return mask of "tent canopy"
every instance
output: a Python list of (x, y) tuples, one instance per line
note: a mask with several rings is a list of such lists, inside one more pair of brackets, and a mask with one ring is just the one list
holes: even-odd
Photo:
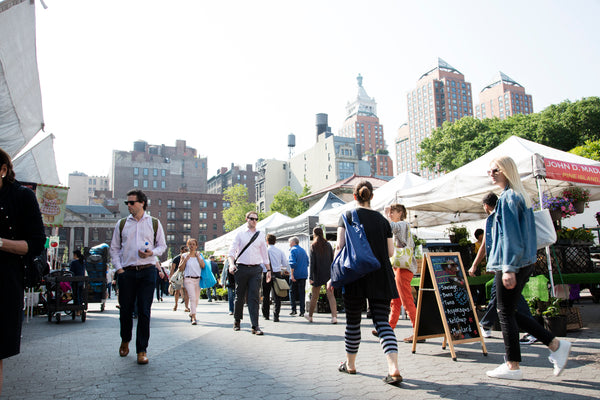
[[(574, 163), (596, 166), (600, 166), (599, 162), (582, 157), (523, 139), (516, 136), (512, 136), (497, 147), (479, 158), (439, 178), (413, 188), (402, 191), (401, 195), (403, 204), (410, 210), (427, 211), (462, 215), (463, 220), (470, 220), (469, 214), (480, 219), (484, 216), (481, 204), (482, 197), (491, 191), (498, 192), (497, 186), (493, 185), (486, 172), (492, 160), (497, 157), (506, 155), (511, 157), (517, 165), (521, 179), (528, 193), (534, 198), (539, 197), (532, 165), (532, 156), (535, 154), (554, 159)], [(600, 200), (600, 186), (591, 184), (575, 183), (558, 180), (546, 179), (541, 184), (543, 190), (548, 191), (553, 195), (559, 195), (562, 190), (570, 185), (580, 186), (590, 190), (590, 200)]]

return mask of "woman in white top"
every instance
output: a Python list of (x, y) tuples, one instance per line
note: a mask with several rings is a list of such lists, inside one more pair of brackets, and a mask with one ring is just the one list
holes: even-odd
[(184, 286), (188, 294), (190, 301), (190, 307), (191, 311), (189, 315), (191, 320), (192, 325), (196, 325), (196, 311), (200, 295), (200, 288), (199, 284), (201, 275), (201, 271), (205, 266), (204, 260), (198, 251), (198, 241), (192, 238), (187, 241), (187, 247), (189, 248), (189, 252), (183, 254), (180, 261), (179, 268), (184, 273)]

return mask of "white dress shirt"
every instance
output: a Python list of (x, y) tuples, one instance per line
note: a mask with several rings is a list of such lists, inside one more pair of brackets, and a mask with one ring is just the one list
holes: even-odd
[[(114, 230), (110, 248), (110, 252), (113, 265), (116, 271), (124, 267), (130, 266), (151, 264), (155, 263), (157, 257), (163, 254), (166, 249), (166, 245), (164, 233), (161, 223), (158, 221), (156, 237), (156, 243), (154, 240), (154, 231), (151, 216), (144, 212), (144, 216), (138, 221), (131, 215), (128, 216), (124, 225), (121, 238), (120, 229), (120, 221), (117, 222)], [(156, 257), (140, 258), (137, 252), (144, 246), (145, 242), (149, 243), (149, 248)]]

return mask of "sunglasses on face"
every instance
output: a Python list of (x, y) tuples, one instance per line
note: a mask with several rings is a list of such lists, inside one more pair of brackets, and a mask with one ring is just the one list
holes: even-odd
[(258, 219), (259, 218), (249, 217), (246, 219), (253, 221), (257, 221)]
[(124, 201), (125, 205), (133, 205), (137, 202), (138, 202), (137, 200), (135, 201)]
[(496, 174), (500, 172), (499, 168), (495, 168), (487, 171), (488, 176), (496, 175)]

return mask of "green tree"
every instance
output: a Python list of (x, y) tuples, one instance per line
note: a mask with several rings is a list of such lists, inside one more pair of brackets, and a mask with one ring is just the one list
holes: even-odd
[(299, 200), (299, 196), (289, 186), (285, 186), (275, 195), (272, 203), (269, 209), (273, 212), (279, 212), (292, 218), (296, 217), (306, 210), (305, 203)]
[(421, 150), (417, 155), (423, 166), (433, 170), (451, 171), (479, 157), (514, 135), (567, 152), (574, 147), (584, 145), (587, 140), (595, 141), (600, 140), (600, 97), (588, 97), (573, 103), (567, 100), (548, 107), (541, 112), (527, 115), (518, 114), (503, 120), (496, 118), (480, 120), (470, 117), (465, 117), (453, 123), (446, 122), (440, 127), (432, 131), (430, 137), (423, 139), (420, 145)]
[[(232, 231), (246, 222), (245, 217), (247, 212), (256, 210), (255, 204), (248, 201), (248, 191), (246, 187), (240, 184), (227, 188), (224, 192), (224, 200), (230, 203), (230, 207), (223, 211), (223, 217), (225, 224), (224, 228), (227, 232)], [(259, 220), (261, 217), (259, 214)]]
[(584, 145), (573, 148), (570, 152), (571, 153), (584, 157), (597, 161), (600, 161), (600, 140), (593, 141), (591, 140), (587, 140)]

